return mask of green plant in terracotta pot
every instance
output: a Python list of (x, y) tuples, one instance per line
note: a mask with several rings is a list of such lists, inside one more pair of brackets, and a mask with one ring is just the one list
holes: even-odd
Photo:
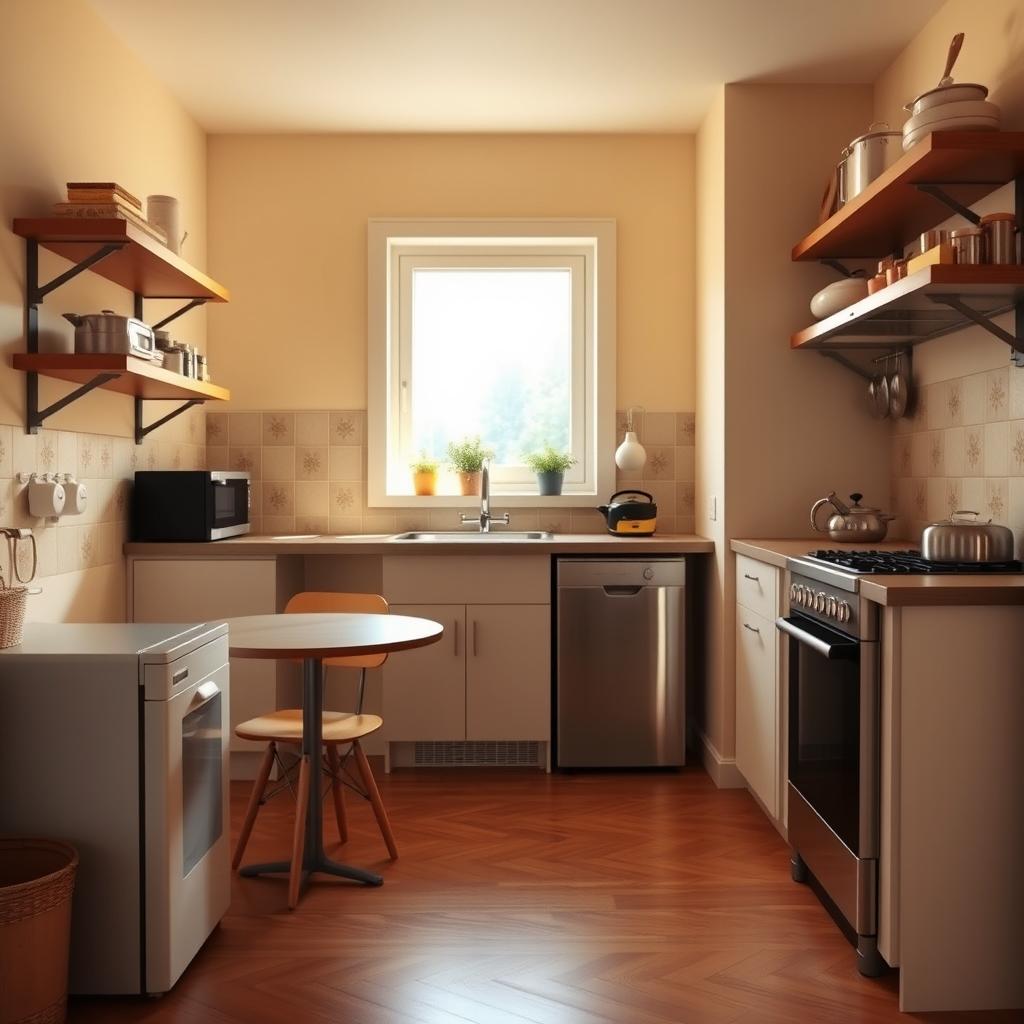
[(524, 455), (523, 460), (526, 466), (537, 475), (540, 496), (554, 496), (561, 495), (565, 471), (576, 464), (577, 459), (569, 453), (556, 449), (546, 442), (539, 451)]
[(410, 465), (413, 479), (414, 493), (418, 496), (427, 496), (435, 494), (440, 462), (422, 451)]
[(447, 450), (448, 460), (459, 479), (461, 495), (480, 495), (481, 473), (485, 462), (494, 457), (494, 452), (483, 445), (479, 435), (465, 437), (459, 441), (449, 443)]

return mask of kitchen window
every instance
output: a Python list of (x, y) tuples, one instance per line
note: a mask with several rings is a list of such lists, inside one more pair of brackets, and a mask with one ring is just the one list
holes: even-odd
[[(370, 506), (471, 505), (476, 499), (459, 497), (453, 476), (442, 474), (437, 496), (414, 499), (410, 463), (422, 453), (443, 461), (449, 442), (477, 434), (494, 453), (491, 468), (492, 492), (508, 505), (591, 504), (596, 496), (613, 490), (615, 231), (611, 221), (369, 222), (369, 300), (368, 499)], [(565, 474), (562, 497), (539, 499), (534, 475), (523, 465), (523, 455), (547, 444), (572, 453), (577, 463)]]

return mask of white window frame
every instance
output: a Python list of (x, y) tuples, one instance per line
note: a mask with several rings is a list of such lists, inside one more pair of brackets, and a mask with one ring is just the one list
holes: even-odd
[(615, 328), (616, 224), (611, 220), (374, 220), (368, 223), (368, 458), (367, 501), (369, 507), (473, 507), (479, 499), (454, 495), (412, 496), (411, 480), (402, 463), (407, 459), (398, 432), (403, 359), (408, 359), (411, 273), (418, 268), (444, 265), (507, 266), (516, 264), (570, 267), (574, 277), (574, 347), (573, 375), (574, 403), (573, 438), (582, 437), (581, 461), (567, 474), (562, 496), (539, 497), (533, 474), (503, 472), (504, 479), (492, 483), (492, 495), (506, 507), (588, 506), (614, 490)]

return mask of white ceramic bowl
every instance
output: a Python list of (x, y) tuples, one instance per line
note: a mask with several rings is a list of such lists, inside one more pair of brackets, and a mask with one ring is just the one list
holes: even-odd
[(933, 125), (926, 125), (904, 137), (902, 141), (902, 150), (907, 151), (934, 131), (995, 131), (999, 130), (999, 123), (988, 120), (981, 121), (975, 118), (959, 118)]
[(868, 295), (867, 281), (863, 278), (846, 278), (828, 285), (819, 291), (811, 299), (810, 308), (813, 315), (818, 319), (823, 319), (836, 313)]
[(988, 88), (984, 85), (967, 83), (959, 84), (955, 83), (947, 86), (938, 86), (920, 95), (911, 103), (903, 108), (916, 116), (926, 110), (956, 102), (976, 100), (984, 100), (988, 94)]
[(908, 119), (903, 126), (903, 134), (907, 135), (927, 125), (935, 125), (950, 120), (960, 118), (990, 119), (998, 122), (1002, 113), (998, 106), (989, 101), (975, 101), (953, 102), (928, 109)]

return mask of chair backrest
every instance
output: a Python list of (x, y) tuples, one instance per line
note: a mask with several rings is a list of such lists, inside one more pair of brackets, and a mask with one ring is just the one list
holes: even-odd
[[(295, 595), (286, 603), (285, 613), (343, 613), (388, 614), (390, 608), (387, 601), (382, 595), (361, 593), (309, 592), (303, 592)], [(387, 653), (362, 656), (342, 657), (324, 659), (324, 665), (357, 668), (375, 668), (383, 664), (387, 659)]]

